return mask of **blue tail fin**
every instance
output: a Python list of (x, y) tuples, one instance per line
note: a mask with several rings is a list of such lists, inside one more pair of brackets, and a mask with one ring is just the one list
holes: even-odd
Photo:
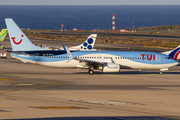
[(180, 46), (178, 46), (178, 47), (171, 51), (172, 52), (168, 55), (172, 58), (176, 60), (179, 59), (180, 59)]
[(84, 50), (91, 50), (95, 47), (94, 46), (96, 40), (97, 34), (91, 34), (85, 42), (80, 45), (81, 48), (79, 49)]
[(11, 18), (6, 18), (5, 20), (8, 31), (11, 44), (13, 52), (14, 51), (35, 51), (48, 50), (37, 46), (36, 46), (33, 44), (32, 43), (21, 30)]
[(97, 49), (94, 49), (94, 45), (96, 40), (97, 34), (91, 34), (87, 39), (86, 41), (79, 45), (78, 46), (70, 47), (69, 50), (74, 50), (87, 51), (85, 50), (89, 51), (87, 50), (91, 51), (93, 50), (93, 51)]

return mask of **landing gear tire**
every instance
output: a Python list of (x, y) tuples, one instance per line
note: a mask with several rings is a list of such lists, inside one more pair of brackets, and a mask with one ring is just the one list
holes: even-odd
[(91, 76), (92, 74), (93, 76), (94, 72), (93, 70), (89, 70), (88, 72)]
[(159, 71), (159, 75), (162, 75), (162, 71)]

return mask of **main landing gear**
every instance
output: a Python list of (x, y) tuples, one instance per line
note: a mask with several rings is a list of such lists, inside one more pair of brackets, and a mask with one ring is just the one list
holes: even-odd
[(91, 75), (95, 74), (93, 73), (95, 72), (91, 69), (89, 69), (88, 73)]

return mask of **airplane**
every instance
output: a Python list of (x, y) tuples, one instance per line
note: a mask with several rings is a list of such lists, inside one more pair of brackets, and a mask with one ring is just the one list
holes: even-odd
[[(87, 39), (86, 41), (81, 44), (77, 46), (69, 47), (69, 50), (71, 50), (74, 51), (72, 50), (79, 51), (96, 51), (96, 49), (94, 49), (94, 45), (97, 37), (97, 34), (91, 34)], [(41, 46), (46, 49), (50, 49), (51, 51), (51, 49), (58, 50), (64, 50), (63, 47), (59, 48), (52, 47), (48, 47), (43, 45)]]
[(0, 33), (0, 41), (4, 41), (5, 37), (6, 36), (8, 32), (7, 29), (2, 29), (2, 31)]
[(159, 70), (159, 74), (162, 74), (162, 72), (168, 70), (168, 68), (175, 66), (179, 63), (178, 62), (170, 57), (170, 56), (164, 54), (153, 52), (130, 51), (70, 51), (67, 47), (63, 46), (64, 50), (52, 51), (54, 50), (48, 50), (35, 45), (31, 43), (31, 42), (16, 24), (11, 18), (6, 18), (5, 20), (9, 35), (10, 41), (12, 47), (11, 56), (24, 62), (27, 63), (27, 62), (40, 65), (52, 67), (71, 68), (76, 68), (89, 69), (88, 74), (93, 75), (95, 69), (100, 70), (104, 72), (120, 72), (121, 69), (154, 69)]

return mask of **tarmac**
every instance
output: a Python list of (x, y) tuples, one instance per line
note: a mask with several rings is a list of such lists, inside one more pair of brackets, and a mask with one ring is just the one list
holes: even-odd
[[(8, 52), (8, 59), (0, 59), (0, 119), (5, 120), (5, 119), (12, 120), (18, 119), (29, 120), (44, 120), (48, 119), (57, 120), (127, 120), (169, 120), (180, 119), (180, 65), (176, 66), (165, 72), (161, 75), (155, 70), (144, 70), (140, 71), (136, 70), (123, 70), (119, 73), (104, 73), (96, 70), (94, 75), (89, 75), (87, 70), (82, 70), (58, 68), (54, 68), (24, 63), (19, 60), (11, 58)], [(40, 44), (42, 42), (44, 45), (57, 47), (61, 47), (61, 45), (72, 46), (80, 44), (75, 42), (44, 40), (38, 40), (32, 39), (32, 42)], [(133, 49), (149, 51), (149, 49), (144, 48), (142, 49), (134, 45), (121, 45), (119, 44), (112, 47), (112, 44), (101, 44), (99, 43), (94, 47), (98, 49), (118, 50), (122, 48), (119, 47), (131, 47)], [(5, 48), (11, 48), (8, 38), (1, 44), (5, 44)], [(161, 49), (156, 49), (160, 51), (164, 51)], [(0, 52), (5, 52), (4, 50), (0, 50)]]

